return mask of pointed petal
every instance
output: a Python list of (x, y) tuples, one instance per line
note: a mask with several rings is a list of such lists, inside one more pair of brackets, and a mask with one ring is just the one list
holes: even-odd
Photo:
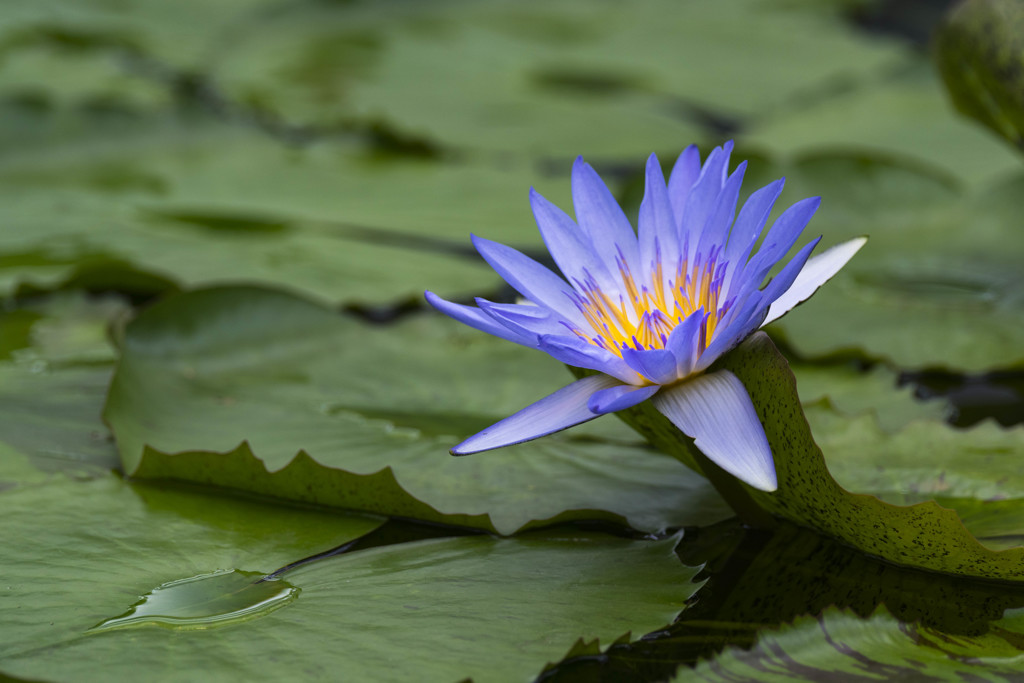
[(762, 301), (766, 308), (775, 300), (783, 295), (792, 285), (805, 266), (810, 256), (811, 252), (823, 238), (819, 236), (804, 246), (765, 287), (762, 293)]
[(620, 384), (614, 379), (604, 375), (593, 375), (579, 380), (561, 389), (473, 436), (451, 449), (452, 455), (465, 455), (528, 441), (598, 417), (587, 405), (589, 399), (595, 392)]
[(562, 320), (547, 307), (527, 304), (498, 304), (479, 297), (475, 299), (479, 309), (498, 323), (527, 338), (535, 340), (541, 335), (563, 335), (570, 331), (571, 323)]
[(702, 230), (697, 252), (701, 254), (706, 258), (714, 247), (724, 246), (728, 239), (736, 214), (736, 208), (745, 171), (748, 163), (744, 160), (729, 177), (715, 200), (707, 221)]
[(632, 348), (623, 348), (622, 354), (623, 359), (631, 368), (651, 381), (661, 385), (677, 380), (676, 370), (677, 362), (673, 353), (665, 349), (654, 349), (638, 351)]
[(568, 215), (531, 188), (530, 201), (534, 216), (544, 242), (554, 260), (563, 274), (570, 282), (574, 280), (585, 280), (584, 271), (591, 272), (601, 287), (615, 292), (619, 287), (616, 280), (612, 279), (603, 261), (596, 255), (589, 239)]
[(626, 264), (635, 275), (638, 271), (639, 258), (636, 233), (616, 200), (593, 168), (579, 156), (573, 166), (571, 186), (574, 207), (578, 224), (594, 245), (599, 245), (601, 254), (607, 254), (605, 264), (612, 273), (619, 271), (615, 259), (620, 250), (625, 259)]
[(638, 385), (644, 381), (619, 356), (576, 337), (564, 336), (541, 336), (538, 341), (538, 348), (563, 363), (577, 367), (595, 370), (613, 376), (626, 383)]
[(727, 295), (731, 290), (731, 283), (736, 274), (743, 269), (749, 258), (752, 249), (761, 235), (769, 215), (783, 188), (785, 179), (780, 179), (752, 193), (743, 206), (730, 234), (724, 257), (728, 264), (722, 291)]
[(641, 272), (653, 272), (657, 261), (662, 264), (664, 272), (669, 272), (669, 267), (675, 265), (679, 256), (678, 234), (676, 228), (676, 221), (669, 198), (662, 170), (656, 156), (652, 154), (647, 161), (644, 197), (640, 207), (638, 221), (638, 232)]
[(834, 276), (857, 252), (867, 241), (867, 237), (860, 237), (835, 246), (822, 253), (810, 258), (787, 290), (771, 303), (767, 316), (762, 326), (774, 321), (815, 293), (817, 289)]
[(772, 455), (764, 431), (748, 394), (741, 381), (729, 371), (722, 370), (717, 372), (703, 375), (660, 392), (652, 399), (654, 406), (687, 435), (694, 438), (696, 446), (711, 460), (724, 470), (753, 487), (765, 491), (777, 490), (777, 479)]
[(594, 392), (588, 401), (588, 408), (593, 412), (599, 414), (614, 412), (632, 407), (653, 396), (661, 387), (657, 385), (638, 387), (630, 385), (621, 385)]
[(686, 318), (672, 330), (665, 347), (676, 357), (676, 377), (684, 378), (692, 372), (696, 362), (698, 353), (699, 338), (701, 326), (707, 316), (703, 309), (699, 309)]
[(696, 254), (702, 232), (713, 210), (715, 202), (722, 189), (733, 143), (729, 143), (712, 151), (705, 162), (698, 179), (692, 189), (682, 213), (678, 218), (681, 222), (681, 241), (686, 242), (685, 236), (689, 237), (689, 250), (686, 256), (688, 262), (692, 263)]
[(755, 286), (760, 286), (760, 282), (776, 263), (784, 257), (795, 243), (820, 204), (820, 197), (812, 197), (800, 201), (788, 208), (775, 222), (767, 234), (763, 243), (744, 269), (743, 278), (757, 281)]
[(479, 309), (447, 301), (427, 290), (425, 297), (429, 304), (440, 312), (469, 326), (500, 338), (504, 339), (533, 348), (537, 348), (537, 335), (528, 335), (513, 330), (497, 321)]
[(690, 145), (679, 156), (671, 172), (668, 187), (668, 193), (674, 214), (677, 220), (681, 219), (684, 207), (690, 193), (700, 174), (701, 166), (699, 151), (696, 145)]
[(582, 322), (573, 300), (575, 291), (563, 280), (541, 264), (510, 247), (473, 235), (472, 240), (476, 249), (492, 268), (511, 286), (532, 302), (549, 307), (563, 317), (576, 323)]
[(705, 370), (720, 356), (730, 350), (759, 328), (767, 311), (767, 305), (763, 303), (763, 297), (760, 291), (755, 290), (741, 307), (731, 317), (726, 323), (720, 323), (714, 334), (713, 339), (708, 343), (695, 364), (693, 371), (698, 372)]

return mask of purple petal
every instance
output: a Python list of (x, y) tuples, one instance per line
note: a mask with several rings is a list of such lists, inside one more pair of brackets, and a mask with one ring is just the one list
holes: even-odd
[(681, 216), (677, 214), (677, 218), (681, 223), (681, 237), (689, 234), (689, 252), (686, 256), (688, 262), (692, 263), (696, 254), (700, 236), (710, 216), (717, 198), (722, 189), (732, 147), (730, 142), (720, 148), (716, 148), (710, 153), (686, 202)]
[(763, 303), (767, 309), (770, 304), (785, 293), (792, 285), (799, 274), (805, 266), (810, 256), (811, 252), (823, 238), (819, 236), (804, 246), (765, 287), (762, 293)]
[(526, 304), (498, 304), (479, 297), (475, 299), (479, 308), (498, 323), (527, 338), (535, 340), (541, 335), (564, 334), (568, 331), (567, 321), (563, 321), (546, 307)]
[(536, 222), (550, 254), (568, 280), (585, 280), (584, 271), (591, 273), (601, 286), (609, 291), (616, 291), (620, 286), (617, 279), (613, 279), (607, 269), (603, 260), (596, 255), (589, 239), (568, 215), (531, 188), (530, 201)]
[(676, 221), (669, 198), (662, 170), (656, 156), (652, 154), (648, 159), (646, 169), (645, 193), (639, 210), (638, 229), (640, 256), (640, 267), (643, 273), (654, 269), (656, 262), (660, 262), (666, 272), (677, 263), (680, 251), (676, 227)]
[(860, 237), (832, 247), (824, 252), (809, 259), (788, 289), (771, 303), (767, 316), (762, 326), (774, 321), (802, 302), (808, 299), (822, 285), (834, 276), (857, 252), (867, 241), (867, 237)]
[(700, 331), (706, 315), (703, 309), (699, 309), (686, 318), (672, 330), (665, 347), (672, 352), (676, 359), (676, 377), (684, 378), (692, 372), (698, 356)]
[(736, 214), (736, 207), (747, 164), (744, 160), (728, 179), (716, 199), (708, 219), (702, 230), (697, 252), (706, 257), (714, 247), (724, 246), (728, 239)]
[(474, 246), (491, 267), (511, 286), (532, 302), (546, 306), (570, 321), (580, 322), (580, 317), (573, 302), (574, 290), (563, 280), (541, 264), (510, 247), (473, 235), (472, 239)]
[(776, 220), (758, 251), (744, 268), (744, 278), (757, 281), (757, 286), (774, 265), (788, 253), (819, 206), (820, 197), (812, 197), (798, 202), (791, 206)]
[(636, 234), (618, 203), (593, 168), (578, 157), (572, 169), (572, 195), (577, 221), (584, 232), (599, 251), (599, 256), (605, 256), (605, 264), (612, 273), (617, 272), (616, 257), (620, 251), (626, 260), (626, 264), (635, 275), (638, 271), (639, 258)]
[(469, 326), (495, 336), (533, 348), (537, 348), (536, 335), (527, 335), (517, 332), (498, 322), (479, 309), (447, 301), (427, 290), (425, 297), (429, 304), (442, 313)]
[(726, 471), (753, 487), (765, 491), (777, 490), (777, 479), (772, 455), (764, 431), (748, 394), (741, 381), (729, 371), (722, 370), (717, 372), (703, 375), (661, 391), (652, 399), (654, 406), (682, 431), (695, 440), (695, 445), (713, 462)]
[(589, 343), (577, 337), (563, 336), (541, 336), (538, 341), (538, 348), (547, 353), (557, 360), (571, 366), (595, 370), (613, 376), (626, 383), (638, 385), (644, 382), (618, 355)]
[(759, 328), (762, 323), (767, 310), (767, 305), (763, 301), (761, 292), (754, 290), (744, 304), (732, 314), (728, 320), (720, 322), (713, 337), (695, 363), (693, 371), (698, 372), (703, 371), (723, 354), (730, 350)]
[(660, 385), (654, 385), (639, 387), (628, 385), (620, 385), (595, 392), (588, 401), (588, 408), (593, 412), (599, 414), (614, 412), (632, 407), (651, 397), (660, 389)]
[(681, 219), (685, 205), (690, 193), (700, 174), (701, 168), (701, 162), (698, 148), (694, 145), (690, 145), (679, 156), (671, 172), (668, 184), (668, 193), (674, 215), (677, 220)]
[(725, 259), (731, 264), (741, 267), (750, 256), (751, 252), (760, 237), (772, 208), (782, 193), (782, 187), (785, 183), (785, 178), (780, 178), (754, 192), (739, 211), (739, 215), (729, 234), (729, 243), (725, 250)]
[(480, 432), (451, 449), (452, 455), (465, 455), (528, 441), (598, 417), (586, 404), (593, 393), (619, 384), (616, 380), (604, 375), (594, 375), (579, 380), (561, 389)]
[(660, 384), (666, 384), (674, 381), (679, 378), (676, 374), (677, 360), (673, 353), (666, 349), (637, 350), (629, 347), (622, 349), (622, 358), (631, 368), (651, 381)]

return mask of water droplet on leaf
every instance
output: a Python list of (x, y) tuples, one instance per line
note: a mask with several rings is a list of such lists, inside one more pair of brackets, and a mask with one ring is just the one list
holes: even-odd
[(238, 570), (222, 570), (162, 584), (146, 595), (124, 614), (104, 621), (89, 630), (98, 631), (149, 625), (175, 629), (206, 629), (233, 624), (262, 616), (288, 604), (297, 597), (300, 589), (282, 580), (263, 580), (264, 573)]

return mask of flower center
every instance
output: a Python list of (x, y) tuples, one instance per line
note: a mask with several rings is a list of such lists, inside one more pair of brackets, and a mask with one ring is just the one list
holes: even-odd
[(697, 258), (691, 267), (682, 257), (674, 273), (668, 278), (658, 258), (651, 269), (647, 284), (637, 285), (636, 280), (622, 258), (617, 259), (622, 285), (621, 291), (613, 296), (603, 290), (588, 272), (583, 282), (576, 281), (577, 298), (575, 304), (591, 327), (589, 331), (574, 328), (573, 332), (590, 343), (621, 356), (624, 349), (648, 350), (664, 348), (673, 329), (690, 316), (702, 311), (705, 317), (698, 331), (698, 353), (702, 352), (713, 337), (716, 327), (729, 308), (731, 302), (719, 302), (725, 264), (717, 264), (717, 254), (705, 260)]

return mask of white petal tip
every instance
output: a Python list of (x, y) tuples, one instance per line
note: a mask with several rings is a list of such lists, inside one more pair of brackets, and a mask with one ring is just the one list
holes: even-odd
[(778, 484), (776, 474), (773, 470), (769, 472), (758, 473), (761, 476), (755, 476), (748, 478), (740, 478), (748, 485), (758, 490), (766, 492), (775, 492), (778, 488)]

